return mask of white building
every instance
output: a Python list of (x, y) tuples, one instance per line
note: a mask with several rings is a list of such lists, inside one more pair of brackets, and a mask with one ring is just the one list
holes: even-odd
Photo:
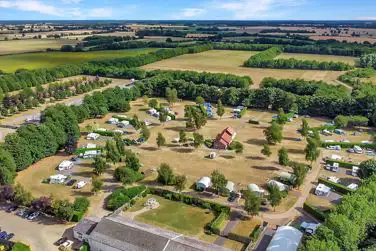
[(283, 226), (278, 228), (269, 245), (266, 251), (296, 251), (298, 248), (302, 238), (303, 234), (302, 232), (295, 228), (290, 226)]
[(50, 176), (50, 184), (60, 184), (64, 183), (67, 178), (67, 176), (61, 174), (57, 174), (57, 175)]
[(321, 183), (316, 187), (315, 192), (315, 194), (318, 196), (326, 196), (328, 195), (330, 191), (330, 187), (327, 186)]
[(74, 164), (72, 164), (74, 163), (68, 160), (65, 160), (59, 164), (58, 169), (59, 171), (68, 170), (72, 168)]
[(86, 138), (89, 140), (96, 140), (101, 136), (99, 134), (92, 132), (93, 133), (89, 133)]
[(204, 190), (210, 187), (211, 185), (211, 181), (210, 177), (205, 176), (200, 179), (200, 180), (196, 182), (196, 188), (200, 190)]

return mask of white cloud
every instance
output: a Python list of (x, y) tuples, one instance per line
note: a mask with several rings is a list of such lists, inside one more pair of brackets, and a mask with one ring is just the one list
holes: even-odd
[(38, 0), (15, 0), (13, 1), (0, 1), (0, 8), (10, 8), (19, 10), (24, 11), (28, 11), (39, 12), (39, 13), (51, 15), (56, 16), (62, 16), (62, 14), (56, 7), (52, 5), (46, 4)]
[(376, 20), (376, 16), (368, 16), (366, 17), (357, 17), (356, 20), (360, 20), (375, 21)]
[(93, 9), (85, 10), (85, 12), (88, 13), (84, 16), (91, 18), (103, 18), (112, 17), (113, 12), (112, 8), (95, 8)]
[(83, 0), (62, 0), (62, 3), (65, 4), (77, 4), (81, 2)]
[(234, 1), (224, 2), (219, 0), (216, 5), (218, 8), (232, 12), (233, 12), (235, 19), (242, 19), (259, 18), (271, 16), (275, 11), (276, 8), (283, 7), (288, 7), (297, 6), (302, 4), (304, 0), (238, 0)]
[(182, 13), (182, 17), (189, 18), (196, 17), (201, 15), (205, 13), (206, 11), (204, 9), (194, 8), (185, 8), (187, 9), (183, 9)]

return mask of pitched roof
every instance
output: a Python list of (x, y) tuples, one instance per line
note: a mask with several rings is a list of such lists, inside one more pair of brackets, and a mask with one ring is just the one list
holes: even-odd
[(88, 235), (89, 234), (90, 234), (100, 220), (99, 218), (89, 217), (87, 217), (82, 220), (75, 226), (74, 226), (73, 230), (80, 233)]
[(90, 235), (90, 239), (94, 242), (99, 242), (105, 245), (119, 250), (130, 251), (177, 251), (229, 251), (228, 249), (220, 247), (216, 245), (207, 243), (166, 230), (139, 222), (123, 216), (119, 216), (104, 217), (101, 221), (95, 228)]
[(231, 136), (234, 135), (235, 132), (232, 127), (228, 127), (224, 130), (227, 131)]

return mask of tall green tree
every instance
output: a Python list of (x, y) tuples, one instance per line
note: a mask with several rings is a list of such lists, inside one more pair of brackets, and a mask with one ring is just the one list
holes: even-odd
[(163, 162), (158, 170), (158, 176), (157, 180), (163, 184), (166, 185), (173, 185), (175, 182), (175, 176), (172, 169), (171, 168), (168, 164), (164, 163)]
[(150, 99), (148, 105), (150, 106), (148, 107), (155, 108), (153, 109), (159, 108), (159, 101), (156, 99)]
[(279, 124), (274, 121), (273, 121), (270, 127), (269, 127), (264, 130), (264, 134), (269, 145), (270, 144), (274, 144), (279, 143), (281, 142), (283, 137), (282, 134), (282, 128)]
[(176, 190), (179, 192), (183, 191), (184, 190), (186, 186), (188, 181), (186, 176), (184, 175), (179, 175), (175, 177), (175, 185), (174, 185)]
[(193, 132), (194, 143), (194, 147), (197, 148), (201, 146), (204, 142), (204, 138), (203, 135), (200, 134), (195, 132), (194, 134)]
[(267, 197), (270, 203), (273, 208), (274, 212), (276, 207), (277, 206), (281, 203), (282, 199), (282, 195), (281, 191), (280, 191), (278, 186), (274, 184), (268, 184), (267, 189), (269, 194), (268, 197)]
[(245, 196), (245, 201), (244, 208), (246, 212), (250, 215), (254, 216), (258, 215), (259, 212), (261, 207), (261, 198), (254, 193), (252, 192), (247, 192)]
[(221, 118), (222, 118), (222, 117), (225, 113), (225, 109), (221, 100), (219, 98), (217, 105), (217, 111), (216, 111), (218, 116)]
[(68, 199), (62, 200), (59, 199), (54, 201), (52, 206), (56, 217), (62, 220), (68, 221), (72, 218), (74, 211), (73, 205)]
[(212, 172), (211, 177), (212, 187), (217, 191), (217, 195), (218, 194), (224, 190), (227, 184), (227, 180), (225, 177), (220, 171), (216, 170)]
[(17, 183), (14, 187), (14, 202), (15, 202), (20, 205), (26, 206), (30, 205), (33, 198), (32, 194), (24, 188), (21, 184)]
[(94, 176), (92, 179), (92, 187), (91, 191), (95, 194), (97, 194), (102, 188), (104, 183), (103, 180), (99, 179), (99, 178)]
[(96, 175), (100, 175), (104, 173), (107, 168), (107, 164), (105, 159), (99, 156), (97, 156), (94, 160), (93, 166), (94, 168), (94, 172)]
[(316, 161), (320, 154), (320, 149), (319, 151), (318, 146), (316, 140), (315, 140), (311, 138), (307, 138), (307, 142), (308, 142), (304, 151), (305, 151), (305, 158), (307, 161), (311, 161), (311, 165), (313, 161)]
[(302, 120), (301, 132), (302, 136), (307, 137), (308, 135), (309, 130), (309, 126), (307, 120), (305, 119)]
[(120, 135), (116, 133), (114, 137), (114, 140), (118, 151), (121, 156), (125, 155), (125, 144), (123, 140)]
[(306, 166), (302, 165), (297, 165), (293, 167), (293, 173), (295, 177), (294, 186), (295, 187), (300, 188), (300, 187), (304, 182), (304, 180), (307, 174), (308, 170), (308, 168)]
[(282, 108), (279, 108), (278, 111), (278, 116), (277, 120), (278, 124), (283, 125), (287, 122), (288, 118), (288, 116), (287, 116)]
[(141, 134), (142, 138), (146, 139), (144, 140), (147, 141), (150, 137), (150, 131), (144, 123), (141, 127)]
[(204, 104), (205, 103), (205, 99), (201, 96), (197, 96), (196, 101), (197, 104)]
[(121, 157), (121, 156), (119, 152), (115, 142), (113, 141), (107, 141), (106, 144), (105, 148), (106, 150), (106, 157), (107, 159), (112, 161), (115, 165), (115, 163), (120, 161)]
[(163, 136), (161, 132), (159, 132), (156, 140), (157, 142), (158, 148), (163, 147), (161, 146), (165, 146), (166, 142), (166, 140), (164, 136)]
[(1, 147), (0, 148), (0, 185), (13, 184), (15, 178), (17, 174), (16, 173), (16, 164), (10, 153), (5, 150)]
[(368, 159), (370, 160), (363, 161), (359, 166), (359, 176), (363, 179), (369, 178), (370, 177), (376, 173), (376, 160), (372, 159)]
[(288, 152), (286, 148), (282, 147), (278, 152), (279, 164), (284, 166), (288, 166), (289, 162)]
[(180, 132), (179, 130), (179, 143), (184, 144), (186, 143), (188, 139), (187, 138), (185, 131), (181, 130)]
[(139, 159), (136, 154), (131, 151), (127, 151), (126, 154), (126, 159), (125, 161), (126, 167), (131, 169), (135, 171), (139, 171), (139, 170), (141, 166)]

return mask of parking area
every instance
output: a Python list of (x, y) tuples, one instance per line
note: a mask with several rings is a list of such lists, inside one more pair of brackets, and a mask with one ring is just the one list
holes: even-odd
[(54, 218), (40, 215), (33, 220), (28, 220), (21, 217), (17, 215), (18, 210), (11, 212), (6, 212), (6, 209), (10, 206), (5, 204), (0, 204), (0, 223), (1, 231), (5, 231), (8, 233), (14, 233), (14, 236), (11, 240), (15, 242), (21, 242), (26, 244), (30, 246), (32, 250), (44, 251), (45, 250), (51, 251), (58, 250), (58, 247), (53, 244), (62, 236), (67, 235), (71, 237), (69, 238), (73, 238), (71, 231), (73, 224), (65, 224), (59, 221)]

